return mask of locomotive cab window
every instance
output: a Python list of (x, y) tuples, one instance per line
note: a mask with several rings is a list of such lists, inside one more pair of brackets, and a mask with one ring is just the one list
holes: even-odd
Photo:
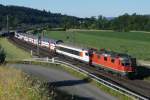
[(121, 61), (122, 66), (130, 66), (131, 65), (129, 60), (127, 59), (125, 59)]
[(130, 66), (130, 63), (122, 63), (122, 66)]

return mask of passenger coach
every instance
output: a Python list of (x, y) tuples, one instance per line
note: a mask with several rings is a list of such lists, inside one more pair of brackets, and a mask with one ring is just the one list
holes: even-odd
[(89, 59), (88, 50), (86, 50), (79, 48), (74, 47), (62, 44), (58, 44), (56, 47), (56, 53), (60, 54), (73, 58), (86, 62), (89, 62)]

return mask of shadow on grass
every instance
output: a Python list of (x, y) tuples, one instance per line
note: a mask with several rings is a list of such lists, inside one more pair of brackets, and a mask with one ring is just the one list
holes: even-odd
[(63, 81), (51, 82), (50, 82), (46, 84), (56, 87), (71, 86), (81, 84), (85, 84), (91, 81), (87, 78), (86, 78), (82, 80), (67, 80)]
[(49, 82), (44, 83), (42, 86), (46, 87), (48, 89), (48, 93), (50, 93), (50, 97), (51, 96), (53, 100), (93, 100), (93, 98), (87, 97), (89, 96), (85, 97), (77, 95), (73, 95), (69, 93), (58, 89), (58, 87), (68, 86), (72, 86), (81, 84), (85, 84), (90, 82), (89, 78), (86, 78), (82, 80), (67, 80), (63, 81)]
[(142, 80), (143, 79), (150, 77), (150, 68), (148, 68), (144, 66), (138, 66), (137, 69), (138, 73), (137, 78)]

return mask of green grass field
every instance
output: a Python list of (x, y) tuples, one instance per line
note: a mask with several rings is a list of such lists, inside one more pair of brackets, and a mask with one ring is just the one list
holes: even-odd
[[(109, 49), (118, 52), (127, 53), (139, 59), (146, 60), (150, 61), (150, 33), (134, 32), (109, 32), (91, 31), (76, 31), (72, 32), (66, 31), (68, 32), (62, 31), (49, 31), (44, 35), (50, 38), (56, 39), (60, 39), (66, 41), (64, 42), (68, 42), (73, 41), (74, 44), (77, 44), (84, 47), (92, 47), (100, 49), (101, 48)], [(69, 39), (67, 39), (67, 36), (69, 36)]]
[(4, 49), (6, 53), (6, 60), (17, 60), (29, 58), (31, 57), (29, 53), (25, 52), (25, 51), (20, 49), (14, 45), (9, 42), (6, 38), (0, 38), (0, 44)]

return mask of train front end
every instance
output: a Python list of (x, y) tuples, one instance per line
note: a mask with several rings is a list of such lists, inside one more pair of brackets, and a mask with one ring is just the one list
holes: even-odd
[(128, 56), (126, 57), (124, 57), (120, 59), (121, 63), (121, 67), (123, 67), (123, 71), (122, 75), (129, 78), (135, 78), (137, 74), (137, 68), (136, 70), (137, 65), (136, 62), (136, 58), (135, 58)]

